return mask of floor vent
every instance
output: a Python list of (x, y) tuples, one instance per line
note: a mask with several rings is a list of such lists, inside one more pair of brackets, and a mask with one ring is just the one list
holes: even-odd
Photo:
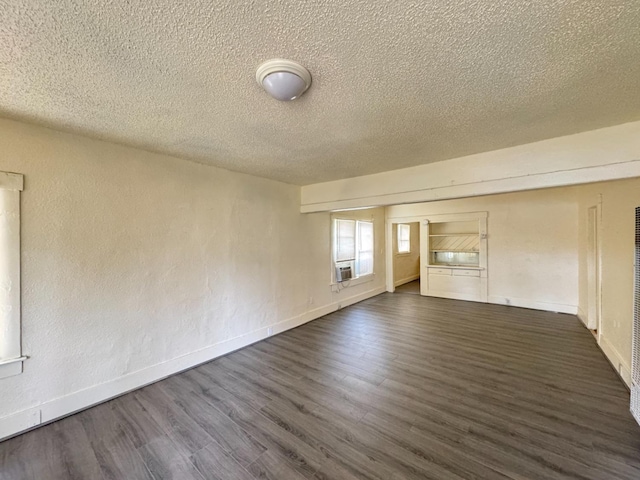
[(631, 406), (631, 411), (637, 422), (640, 423), (640, 206), (636, 210), (635, 236), (634, 285), (634, 312), (632, 346), (632, 365)]

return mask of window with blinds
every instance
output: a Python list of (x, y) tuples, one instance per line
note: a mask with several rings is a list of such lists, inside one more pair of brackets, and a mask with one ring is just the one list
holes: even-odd
[(356, 277), (373, 274), (374, 262), (374, 237), (373, 222), (369, 221), (362, 221), (339, 219), (335, 219), (333, 227), (334, 233), (333, 251), (334, 261), (337, 266), (351, 265)]
[(410, 225), (406, 224), (397, 224), (397, 245), (398, 253), (410, 253)]

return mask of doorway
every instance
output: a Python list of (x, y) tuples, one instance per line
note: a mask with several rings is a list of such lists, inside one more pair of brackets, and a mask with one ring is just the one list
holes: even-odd
[(420, 294), (420, 223), (416, 221), (415, 222), (399, 223), (392, 223), (392, 230), (393, 276), (393, 285), (396, 292)]

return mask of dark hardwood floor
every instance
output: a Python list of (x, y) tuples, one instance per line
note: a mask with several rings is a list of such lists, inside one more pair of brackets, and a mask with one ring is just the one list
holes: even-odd
[(383, 294), (219, 359), (0, 444), (0, 479), (280, 479), (575, 479), (640, 479), (640, 429), (628, 412), (629, 394), (596, 346), (593, 337), (573, 316), (404, 294)]
[(420, 279), (401, 285), (400, 285), (395, 288), (395, 293), (404, 293), (420, 295)]

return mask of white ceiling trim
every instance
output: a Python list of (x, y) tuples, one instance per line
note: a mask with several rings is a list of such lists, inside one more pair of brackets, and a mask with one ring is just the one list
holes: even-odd
[(301, 188), (301, 213), (370, 206), (381, 206), (467, 197), (628, 178), (640, 177), (640, 121), (505, 149), (405, 169), (306, 186)]

